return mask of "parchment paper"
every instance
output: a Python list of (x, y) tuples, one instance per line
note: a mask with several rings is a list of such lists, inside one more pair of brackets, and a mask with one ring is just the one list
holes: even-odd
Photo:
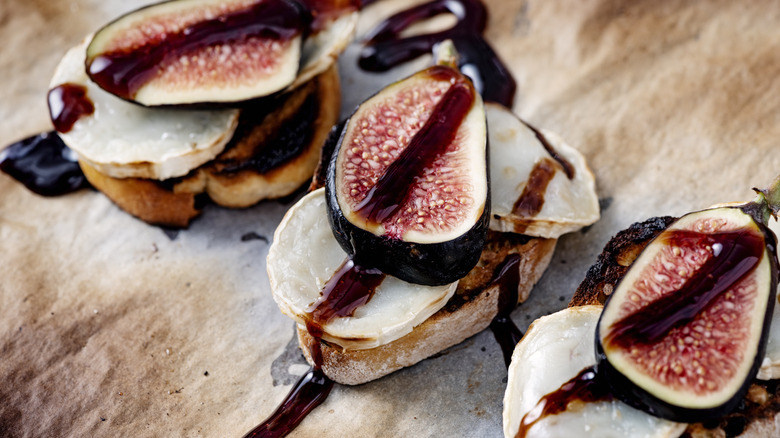
[[(89, 190), (54, 199), (39, 198), (2, 173), (0, 187), (0, 435), (10, 437), (47, 436), (240, 436), (269, 415), (306, 367), (293, 339), (293, 323), (279, 312), (270, 297), (264, 260), (274, 228), (292, 201), (268, 202), (240, 211), (211, 207), (188, 229), (177, 233), (149, 226), (121, 212), (102, 195)], [(512, 314), (521, 328), (540, 315), (562, 308), (609, 237), (631, 223), (655, 215), (678, 215), (719, 202), (751, 199), (751, 187), (767, 185), (780, 170), (780, 55), (780, 4), (768, 1), (523, 1), (487, 0), (490, 14), (487, 37), (515, 74), (519, 86), (514, 110), (533, 124), (557, 132), (586, 155), (596, 176), (604, 216), (595, 226), (562, 238), (550, 267), (530, 299)], [(487, 331), (413, 367), (359, 387), (336, 386), (327, 401), (303, 422), (294, 436), (500, 436), (502, 399), (507, 376), (498, 346)], [(4, 0), (0, 7), (0, 145), (50, 128), (45, 102), (48, 81), (62, 53), (107, 20), (148, 2), (85, 0)], [(356, 69), (354, 45), (340, 62), (344, 81), (344, 115), (382, 84), (401, 77), (426, 60), (380, 75), (368, 75)], [(361, 33), (389, 11), (404, 7), (405, 1), (383, 0), (365, 10)]]

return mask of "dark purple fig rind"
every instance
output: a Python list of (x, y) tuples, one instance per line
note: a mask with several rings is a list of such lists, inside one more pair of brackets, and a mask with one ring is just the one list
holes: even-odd
[[(757, 220), (756, 224), (763, 234), (765, 242), (765, 254), (768, 258), (770, 266), (770, 287), (767, 296), (767, 305), (763, 320), (758, 347), (756, 354), (746, 378), (730, 398), (720, 405), (709, 408), (691, 408), (674, 405), (658, 398), (636, 384), (612, 365), (604, 350), (601, 340), (600, 330), (601, 326), (601, 316), (596, 326), (595, 345), (599, 373), (604, 376), (615, 397), (627, 404), (655, 416), (677, 422), (691, 423), (704, 422), (718, 419), (731, 412), (739, 405), (748, 391), (760, 367), (765, 354), (771, 322), (775, 304), (778, 279), (777, 240), (773, 232)], [(606, 299), (605, 308), (613, 301), (614, 293)], [(752, 212), (735, 206), (754, 218)], [(621, 285), (619, 281), (614, 290)]]
[[(328, 208), (328, 219), (335, 238), (344, 251), (360, 265), (379, 269), (385, 273), (412, 283), (433, 286), (449, 284), (462, 278), (477, 264), (486, 240), (490, 218), (490, 173), (487, 173), (488, 193), (483, 212), (477, 221), (467, 232), (452, 240), (439, 243), (425, 244), (403, 241), (376, 235), (353, 224), (345, 217), (338, 205), (335, 176), (336, 162), (349, 121), (347, 120), (332, 155), (327, 169), (326, 188), (326, 200)], [(489, 144), (486, 150), (486, 164), (489, 158)]]

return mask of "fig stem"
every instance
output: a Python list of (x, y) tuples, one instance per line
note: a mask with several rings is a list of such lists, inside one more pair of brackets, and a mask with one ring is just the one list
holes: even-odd
[(447, 66), (457, 70), (458, 69), (459, 55), (455, 46), (451, 39), (446, 39), (437, 44), (434, 49), (435, 57), (435, 65)]
[(771, 215), (777, 219), (780, 212), (780, 175), (778, 175), (768, 188), (762, 189), (752, 188), (757, 194), (757, 196), (751, 204), (753, 204), (757, 207), (754, 215), (755, 219), (760, 221), (765, 226), (768, 222)]

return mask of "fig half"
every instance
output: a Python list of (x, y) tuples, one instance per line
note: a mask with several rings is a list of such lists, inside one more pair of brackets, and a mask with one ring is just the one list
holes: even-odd
[(133, 11), (106, 25), (96, 33), (87, 49), (86, 69), (90, 78), (103, 89), (122, 98), (147, 106), (174, 105), (210, 102), (239, 102), (269, 95), (284, 89), (295, 80), (300, 63), (302, 42), (311, 19), (308, 9), (295, 0), (177, 0), (157, 4)]
[(360, 105), (346, 123), (328, 169), (327, 196), (329, 216), (334, 233), (342, 248), (361, 265), (378, 269), (409, 282), (428, 285), (443, 285), (460, 279), (477, 263), (486, 235), (490, 210), (487, 159), (487, 127), (483, 102), (469, 80), (452, 66), (437, 65), (387, 87)]
[[(649, 244), (634, 262), (606, 303), (596, 330), (596, 344), (599, 366), (607, 377), (615, 395), (625, 402), (660, 417), (680, 422), (699, 422), (717, 418), (732, 410), (741, 400), (757, 372), (764, 354), (777, 285), (776, 239), (764, 224), (768, 214), (755, 215), (756, 202), (740, 206), (719, 207), (685, 215), (672, 224)], [(761, 210), (769, 212), (765, 201)]]

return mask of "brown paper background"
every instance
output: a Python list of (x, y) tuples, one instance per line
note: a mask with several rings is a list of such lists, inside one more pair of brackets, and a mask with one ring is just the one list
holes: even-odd
[[(290, 202), (267, 202), (239, 212), (211, 207), (187, 230), (172, 234), (125, 215), (99, 193), (85, 191), (51, 200), (34, 195), (6, 176), (0, 178), (0, 436), (240, 436), (272, 412), (305, 366), (293, 343), (293, 323), (278, 312), (270, 296), (264, 261), (269, 243), (250, 234), (269, 238)], [(767, 185), (780, 170), (780, 25), (780, 4), (768, 1), (488, 1), (490, 16), (487, 38), (513, 71), (519, 84), (514, 110), (533, 124), (557, 132), (586, 155), (596, 176), (604, 216), (594, 227), (563, 237), (549, 269), (527, 302), (512, 314), (522, 328), (537, 316), (562, 308), (609, 237), (632, 222), (656, 215), (677, 215), (718, 202), (750, 199), (752, 186)], [(506, 376), (499, 349), (487, 331), (409, 369), (358, 387), (336, 386), (328, 400), (297, 429), (295, 436), (500, 436), (502, 400)], [(148, 2), (5, 0), (0, 7), (0, 145), (50, 128), (45, 102), (48, 81), (63, 52), (108, 19)], [(402, 76), (412, 65), (381, 75), (366, 75), (355, 68), (355, 46), (340, 61), (344, 78), (344, 114), (381, 84)], [(361, 33), (388, 11), (404, 6), (404, 1), (383, 0), (364, 11)]]

